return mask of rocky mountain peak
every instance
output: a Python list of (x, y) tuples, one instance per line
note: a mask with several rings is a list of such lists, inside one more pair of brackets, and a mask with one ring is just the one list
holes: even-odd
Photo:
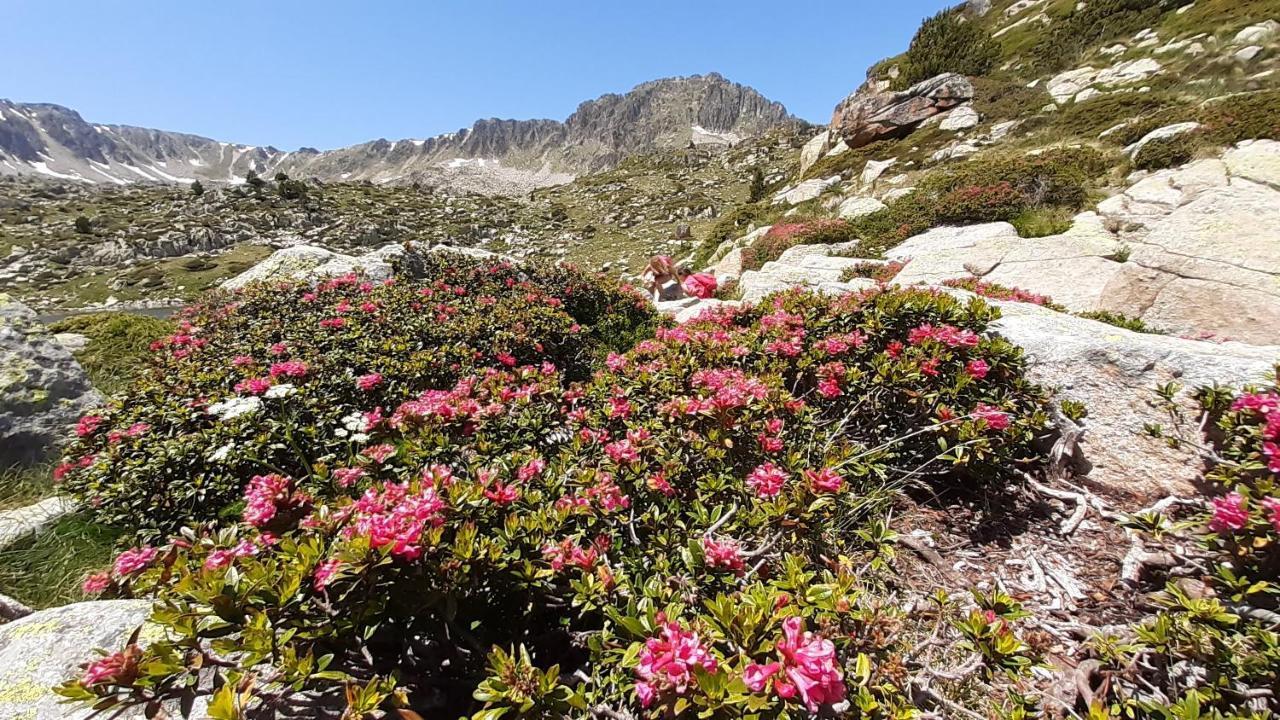
[(491, 194), (519, 194), (534, 188), (566, 182), (577, 174), (609, 168), (628, 155), (693, 144), (731, 145), (793, 120), (784, 107), (748, 87), (712, 73), (648, 81), (623, 94), (608, 94), (582, 103), (566, 120), (481, 118), (469, 128), (423, 140), (379, 140), (322, 152), (307, 147), (294, 152), (222, 142), (194, 135), (129, 126), (91, 124), (71, 109), (52, 104), (0, 101), (0, 175), (35, 175), (89, 183), (174, 182), (241, 182), (248, 171), (266, 174), (280, 172), (328, 181), (367, 180), (379, 183), (420, 183)]

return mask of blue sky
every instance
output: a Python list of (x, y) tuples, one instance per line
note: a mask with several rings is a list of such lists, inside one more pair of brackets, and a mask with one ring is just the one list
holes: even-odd
[(451, 0), (332, 2), (324, 0), (81, 0), (0, 0), (0, 98), (58, 103), (78, 110), (88, 120), (190, 132), (222, 140), (293, 149), (303, 145), (326, 149), (378, 138), (426, 137), (468, 126), (478, 117), (566, 118), (581, 101), (660, 77), (717, 71), (734, 81), (750, 85), (805, 119), (825, 123), (834, 104), (862, 81), (867, 65), (904, 49), (920, 20), (948, 4), (939, 0), (850, 0), (826, 4), (782, 1), (690, 2), (600, 0), (596, 2)]

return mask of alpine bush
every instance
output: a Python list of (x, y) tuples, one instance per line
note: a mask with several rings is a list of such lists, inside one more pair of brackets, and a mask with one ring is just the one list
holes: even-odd
[(100, 521), (152, 532), (168, 532), (192, 521), (212, 519), (233, 511), (246, 478), (261, 474), (310, 475), (351, 460), (367, 433), (383, 413), (427, 390), (446, 389), (482, 368), (551, 362), (568, 380), (586, 378), (612, 342), (626, 343), (652, 322), (652, 311), (641, 296), (572, 270), (470, 260), (434, 254), (416, 262), (417, 277), (375, 283), (348, 274), (313, 287), (298, 284), (260, 285), (231, 296), (218, 296), (181, 314), (176, 333), (154, 343), (155, 365), (136, 386), (82, 420), (56, 476), (70, 492), (85, 500)]
[[(389, 402), (384, 395), (354, 402), (366, 419), (350, 451), (286, 471), (244, 470), (241, 511), (221, 524), (188, 528), (170, 540), (127, 550), (86, 586), (107, 595), (151, 597), (163, 636), (147, 645), (130, 644), (89, 667), (60, 692), (103, 709), (205, 695), (220, 719), (345, 708), (347, 718), (382, 711), (413, 717), (703, 716), (782, 718), (858, 707), (900, 717), (915, 712), (906, 663), (914, 646), (904, 611), (870, 597), (866, 567), (884, 568), (892, 532), (871, 518), (899, 487), (918, 486), (932, 493), (1002, 486), (1038, 460), (1030, 445), (1047, 425), (1043, 391), (1024, 379), (1021, 350), (985, 331), (997, 313), (983, 301), (916, 289), (877, 290), (833, 299), (792, 290), (753, 306), (716, 309), (683, 326), (664, 327), (583, 381), (565, 383), (562, 353), (521, 351), (517, 363), (476, 363), (450, 386)], [(1025, 671), (1038, 657), (1016, 630), (1024, 616), (1010, 597), (975, 595), (976, 610), (961, 613), (943, 595), (922, 617), (959, 653), (974, 653), (989, 677)], [(310, 421), (281, 414), (301, 447), (332, 445), (303, 431)], [(369, 342), (364, 360), (372, 362), (387, 346)], [(291, 317), (310, 333), (313, 316)], [(349, 290), (325, 290), (328, 305)], [(182, 464), (190, 482), (201, 470)]]
[(900, 74), (894, 82), (895, 87), (902, 89), (919, 82), (947, 72), (978, 76), (984, 75), (991, 71), (1000, 60), (1000, 46), (981, 25), (966, 19), (962, 13), (953, 8), (941, 12), (925, 20), (915, 34), (900, 64)]

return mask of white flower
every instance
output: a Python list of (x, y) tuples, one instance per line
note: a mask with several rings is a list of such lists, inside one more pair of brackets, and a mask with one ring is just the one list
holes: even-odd
[(264, 394), (264, 397), (271, 399), (283, 398), (293, 394), (296, 390), (294, 385), (287, 383), (271, 386)]
[(359, 432), (365, 430), (365, 421), (363, 413), (359, 412), (354, 412), (342, 418), (341, 422), (348, 432)]
[(371, 437), (367, 434), (362, 432), (352, 434), (351, 439), (353, 442), (362, 444), (368, 442)]
[(229, 443), (218, 448), (209, 457), (210, 462), (221, 462), (229, 455), (235, 443)]
[(207, 414), (216, 416), (221, 420), (228, 420), (245, 415), (255, 413), (261, 410), (263, 404), (260, 398), (254, 396), (244, 397), (237, 396), (209, 406), (207, 410)]

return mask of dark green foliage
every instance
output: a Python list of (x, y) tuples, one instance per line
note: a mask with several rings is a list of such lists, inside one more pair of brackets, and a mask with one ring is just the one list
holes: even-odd
[(748, 202), (753, 203), (758, 202), (764, 198), (765, 190), (764, 173), (759, 167), (753, 167), (748, 192)]
[(1219, 145), (1231, 144), (1246, 139), (1280, 139), (1280, 90), (1267, 90), (1257, 92), (1237, 94), (1207, 104), (1199, 108), (1196, 119), (1204, 125), (1207, 138), (1213, 143)]
[[(137, 381), (94, 414), (96, 431), (78, 438), (68, 450), (67, 460), (96, 457), (91, 467), (79, 467), (64, 480), (66, 489), (93, 503), (99, 520), (143, 529), (170, 530), (195, 519), (213, 519), (226, 512), (248, 477), (267, 471), (301, 473), (319, 464), (344, 461), (354, 450), (345, 432), (321, 437), (375, 407), (393, 407), (428, 390), (450, 388), (464, 375), (513, 362), (554, 364), (568, 381), (585, 378), (609, 347), (625, 347), (653, 327), (652, 309), (641, 297), (617, 285), (568, 268), (479, 261), (443, 253), (413, 255), (416, 262), (402, 266), (401, 282), (363, 284), (354, 276), (333, 280), (314, 290), (307, 285), (254, 287), (235, 295), (216, 295), (182, 315), (176, 333), (156, 344), (155, 360)], [(357, 388), (356, 377), (373, 373), (382, 377), (372, 390)], [(218, 403), (258, 407), (242, 415), (215, 410)], [(287, 361), (299, 364), (301, 372), (283, 375), (276, 364)], [(267, 387), (281, 386), (283, 395), (262, 397)], [(237, 451), (225, 461), (215, 452), (224, 447)], [(179, 477), (200, 477), (196, 484)]]
[(986, 75), (1000, 59), (1000, 47), (979, 24), (967, 20), (953, 8), (925, 20), (917, 31), (900, 65), (900, 75), (894, 82), (894, 87), (903, 88), (943, 73), (950, 72), (973, 76)]
[(308, 195), (308, 189), (305, 181), (291, 179), (287, 178), (278, 182), (278, 191), (281, 197), (287, 200), (304, 200)]
[(255, 190), (259, 190), (265, 185), (265, 181), (253, 170), (249, 170), (245, 177), (245, 183)]
[(1079, 317), (1094, 320), (1118, 327), (1136, 332), (1152, 334), (1164, 334), (1163, 331), (1148, 326), (1139, 318), (1130, 317), (1118, 312), (1100, 310), (1078, 313)]
[(976, 77), (971, 79), (975, 92), (972, 104), (974, 109), (987, 120), (996, 121), (1017, 119), (1024, 120), (1039, 113), (1040, 109), (1052, 101), (1044, 87), (1028, 88), (1024, 82), (1010, 79), (986, 77)]
[(66, 318), (50, 325), (49, 330), (58, 333), (77, 333), (89, 337), (87, 345), (75, 355), (96, 388), (105, 394), (113, 394), (123, 389), (142, 374), (149, 366), (151, 343), (173, 332), (174, 324), (168, 320), (126, 313), (93, 313)]
[(1204, 138), (1197, 130), (1149, 141), (1141, 147), (1133, 159), (1134, 168), (1145, 170), (1155, 170), (1179, 166), (1192, 160), (1196, 152), (1204, 144)]
[(1016, 155), (979, 159), (936, 170), (920, 181), (915, 192), (894, 201), (884, 209), (852, 221), (853, 233), (861, 240), (860, 253), (869, 257), (878, 254), (911, 236), (941, 224), (961, 225), (1029, 217), (1026, 213), (1055, 211), (1066, 214), (1080, 209), (1087, 203), (1089, 182), (1106, 172), (1110, 164), (1102, 153), (1091, 147), (1053, 149), (1034, 155)]
[(76, 217), (74, 224), (76, 232), (82, 234), (90, 234), (93, 229), (92, 221), (87, 216), (81, 215)]
[[(1146, 93), (1118, 92), (1097, 96), (1084, 102), (1068, 104), (1060, 109), (1052, 118), (1052, 127), (1065, 135), (1087, 139), (1094, 139), (1102, 132), (1122, 123), (1130, 123), (1130, 127), (1149, 122), (1159, 122), (1169, 112), (1178, 107), (1185, 107), (1185, 103), (1166, 93), (1156, 92)], [(1150, 127), (1134, 138), (1128, 139), (1130, 131), (1129, 127), (1108, 135), (1105, 141), (1125, 145), (1135, 141), (1151, 129), (1161, 126), (1157, 124)]]
[(1113, 39), (1130, 36), (1141, 29), (1154, 26), (1163, 14), (1185, 4), (1185, 0), (1090, 0), (1089, 2), (1076, 4), (1065, 17), (1055, 18), (1043, 33), (1041, 39), (1030, 51), (1031, 61), (1039, 72), (1050, 72), (1064, 69), (1073, 65), (1085, 50), (1103, 45)]
[(196, 180), (191, 184), (190, 189), (193, 195), (197, 197), (203, 195), (205, 189), (203, 185), (199, 180)]

